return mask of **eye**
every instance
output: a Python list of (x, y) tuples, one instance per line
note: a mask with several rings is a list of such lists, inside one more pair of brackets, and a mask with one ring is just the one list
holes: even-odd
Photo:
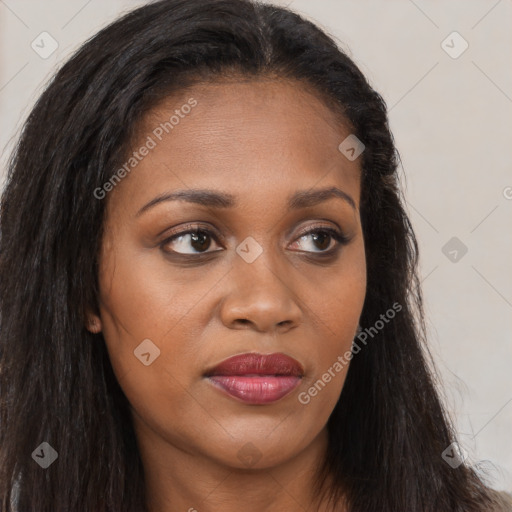
[[(215, 250), (209, 250), (212, 246), (212, 241), (217, 244), (218, 238), (216, 233), (209, 229), (196, 226), (187, 226), (184, 230), (179, 232), (164, 240), (160, 246), (163, 251), (167, 253), (176, 253), (182, 255), (198, 255), (222, 251), (222, 248)], [(322, 226), (315, 226), (309, 228), (301, 233), (299, 237), (292, 245), (302, 244), (307, 246), (308, 238), (313, 249), (298, 249), (306, 252), (312, 252), (321, 255), (332, 255), (337, 252), (342, 245), (346, 245), (349, 241), (349, 237), (333, 228)]]
[[(301, 242), (307, 245), (308, 239), (310, 240), (310, 247), (313, 247), (313, 250), (306, 249), (303, 251), (330, 255), (334, 253), (343, 245), (347, 245), (349, 238), (334, 228), (324, 227), (313, 227), (302, 233), (299, 238), (294, 244)], [(314, 247), (320, 249), (315, 251)]]
[[(212, 240), (216, 240), (217, 238), (216, 234), (207, 229), (198, 227), (193, 227), (180, 232), (166, 239), (161, 245), (162, 250), (166, 252), (182, 254), (200, 254), (208, 252), (218, 252), (216, 251), (207, 251), (212, 245)], [(172, 249), (168, 249), (169, 245), (173, 247)]]

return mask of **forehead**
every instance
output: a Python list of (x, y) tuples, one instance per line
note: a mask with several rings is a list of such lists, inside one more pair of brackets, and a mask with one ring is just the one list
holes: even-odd
[(349, 161), (338, 149), (339, 144), (351, 133), (349, 124), (317, 94), (300, 82), (264, 79), (239, 81), (227, 80), (197, 84), (166, 98), (146, 114), (129, 151), (136, 151), (150, 139), (154, 142), (148, 154), (137, 165), (122, 185), (130, 195), (141, 196), (141, 201), (174, 188), (205, 188), (222, 189), (237, 195), (251, 191), (252, 196), (268, 197), (271, 191), (278, 193), (281, 189), (288, 197), (290, 188), (305, 188), (320, 185), (347, 186), (352, 189), (352, 196), (360, 181), (359, 161)]
[[(202, 136), (202, 142), (210, 141), (212, 145), (222, 141), (246, 142), (250, 135), (261, 139), (266, 135), (266, 143), (272, 142), (276, 146), (286, 141), (292, 142), (299, 139), (307, 139), (311, 142), (317, 140), (317, 146), (320, 151), (324, 151), (339, 139), (341, 135), (350, 133), (349, 122), (340, 115), (341, 108), (335, 109), (333, 100), (329, 100), (329, 106), (323, 97), (308, 84), (294, 80), (274, 79), (267, 78), (253, 79), (246, 78), (240, 80), (226, 79), (196, 84), (177, 94), (173, 94), (162, 101), (147, 114), (141, 124), (143, 134), (151, 131), (162, 122), (169, 119), (169, 114), (186, 104), (192, 96), (198, 104), (193, 113), (195, 122), (183, 127), (179, 130), (172, 130), (173, 137), (190, 134), (196, 137)], [(188, 132), (187, 128), (192, 128), (192, 133)]]

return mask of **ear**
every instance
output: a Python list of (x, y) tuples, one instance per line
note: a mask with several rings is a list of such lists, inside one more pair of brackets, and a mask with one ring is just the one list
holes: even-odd
[(102, 324), (101, 319), (99, 315), (91, 312), (92, 311), (87, 311), (86, 316), (86, 329), (90, 332), (96, 334), (102, 331)]

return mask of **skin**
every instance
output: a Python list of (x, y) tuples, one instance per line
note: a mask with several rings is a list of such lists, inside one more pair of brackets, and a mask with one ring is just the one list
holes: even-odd
[[(308, 404), (299, 403), (298, 394), (305, 392), (352, 346), (366, 291), (366, 266), (360, 215), (360, 158), (350, 162), (337, 147), (351, 132), (322, 100), (299, 83), (260, 79), (201, 84), (168, 98), (146, 116), (132, 150), (140, 148), (152, 131), (192, 97), (198, 104), (149, 153), (109, 194), (100, 263), (99, 315), (89, 314), (89, 328), (93, 333), (102, 331), (116, 376), (131, 405), (133, 420), (146, 477), (148, 505), (151, 512), (233, 511), (268, 512), (327, 510), (324, 503), (314, 503), (312, 476), (327, 447), (326, 423), (339, 397), (348, 367), (338, 372)], [(269, 353), (282, 352), (300, 361), (306, 372), (298, 388), (281, 400), (267, 405), (248, 405), (221, 392), (202, 376), (205, 370), (234, 355), (248, 352)], [(234, 195), (238, 204), (232, 208), (216, 208), (180, 201), (162, 201), (138, 215), (140, 209), (159, 195), (181, 189), (212, 189)], [(336, 186), (353, 199), (355, 209), (345, 200), (335, 197), (295, 211), (286, 208), (287, 198), (297, 191)], [(302, 238), (300, 231), (311, 227), (341, 229), (351, 240), (344, 246), (331, 237), (316, 242), (312, 234)], [(170, 236), (187, 229), (187, 223), (219, 234), (194, 243), (191, 235), (163, 244)], [(133, 352), (147, 338), (160, 349), (160, 355), (146, 367)], [(249, 264), (235, 250), (250, 235), (263, 250), (256, 260)], [(185, 264), (187, 256), (207, 252), (199, 262)], [(337, 254), (322, 260), (320, 254), (339, 247)]]

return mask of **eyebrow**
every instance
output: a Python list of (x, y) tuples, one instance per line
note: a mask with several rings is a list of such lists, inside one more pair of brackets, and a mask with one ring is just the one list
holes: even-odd
[[(145, 205), (137, 212), (136, 217), (141, 215), (148, 210), (161, 203), (171, 201), (183, 201), (193, 203), (212, 208), (234, 208), (238, 204), (235, 195), (208, 189), (187, 189), (164, 194), (158, 196)], [(335, 198), (341, 199), (347, 203), (355, 210), (357, 210), (355, 203), (351, 196), (337, 187), (332, 186), (318, 189), (297, 191), (289, 197), (287, 203), (288, 209), (295, 210), (314, 206), (322, 202)]]

